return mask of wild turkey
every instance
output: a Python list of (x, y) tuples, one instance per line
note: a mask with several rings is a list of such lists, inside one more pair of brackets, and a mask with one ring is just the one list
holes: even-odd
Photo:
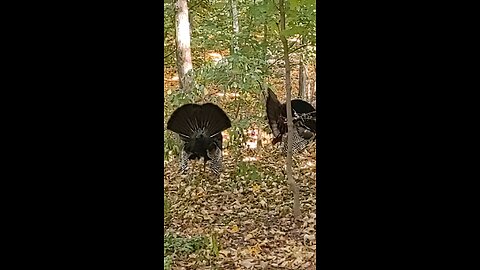
[(202, 105), (196, 104), (185, 104), (174, 111), (167, 123), (167, 129), (172, 131), (178, 134), (183, 142), (183, 148), (180, 157), (180, 168), (183, 173), (188, 170), (188, 160), (194, 160), (203, 158), (205, 167), (207, 161), (211, 159), (210, 167), (215, 175), (219, 175), (222, 168), (222, 136), (221, 132), (231, 127), (231, 121), (223, 110), (215, 104), (207, 103)]
[[(299, 99), (291, 100), (293, 124), (294, 125), (293, 136), (292, 152), (297, 153), (305, 149), (308, 143), (316, 138), (316, 111), (312, 105), (305, 101)], [(270, 89), (268, 89), (268, 94), (266, 104), (267, 115), (268, 121), (274, 137), (272, 143), (275, 144), (279, 142), (283, 142), (282, 154), (286, 155), (288, 149), (287, 142), (287, 133), (288, 129), (287, 124), (287, 116), (286, 103), (280, 103), (274, 92)]]

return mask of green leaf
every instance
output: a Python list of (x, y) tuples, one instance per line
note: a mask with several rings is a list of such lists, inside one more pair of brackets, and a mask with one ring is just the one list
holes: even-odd
[(294, 26), (281, 32), (281, 34), (285, 35), (287, 37), (295, 35), (303, 35), (307, 33), (307, 29), (303, 27), (298, 26)]

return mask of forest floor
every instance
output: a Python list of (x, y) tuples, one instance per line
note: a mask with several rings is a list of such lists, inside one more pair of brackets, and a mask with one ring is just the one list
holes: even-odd
[[(165, 205), (164, 209), (165, 261), (173, 269), (315, 269), (316, 263), (316, 155), (314, 142), (305, 151), (294, 156), (293, 177), (299, 186), (302, 215), (298, 221), (293, 218), (293, 194), (286, 181), (285, 168), (285, 158), (280, 155), (280, 151), (270, 143), (271, 139), (265, 132), (261, 139), (254, 144), (255, 148), (235, 149), (224, 149), (223, 165), (225, 170), (219, 178), (215, 178), (208, 168), (203, 172), (203, 162), (189, 162), (190, 171), (184, 175), (179, 173), (178, 159), (165, 163), (164, 180)], [(168, 80), (166, 75), (165, 87), (169, 88), (175, 85), (175, 81)]]

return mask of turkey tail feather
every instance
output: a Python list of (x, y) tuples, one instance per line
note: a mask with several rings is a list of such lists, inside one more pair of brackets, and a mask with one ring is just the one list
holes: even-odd
[(207, 136), (212, 137), (224, 130), (228, 129), (231, 125), (231, 121), (223, 110), (215, 104), (207, 103), (202, 105), (196, 104), (185, 104), (174, 111), (167, 123), (167, 129), (189, 138), (196, 133), (203, 130)]
[[(296, 137), (302, 138), (302, 140), (313, 138), (316, 131), (316, 109), (309, 103), (299, 99), (291, 99), (292, 111), (292, 116), (294, 116), (294, 124), (296, 135)], [(266, 106), (268, 122), (274, 136), (272, 143), (275, 144), (284, 140), (288, 130), (286, 118), (287, 119), (286, 103), (280, 103), (274, 92), (269, 87)], [(302, 148), (303, 143), (298, 144), (298, 149)]]
[(282, 104), (279, 102), (277, 97), (273, 91), (269, 88), (268, 89), (268, 94), (266, 104), (266, 106), (268, 122), (274, 136), (275, 137), (279, 136), (283, 131), (286, 127), (285, 125), (284, 127), (283, 121), (279, 121), (279, 120), (282, 115)]

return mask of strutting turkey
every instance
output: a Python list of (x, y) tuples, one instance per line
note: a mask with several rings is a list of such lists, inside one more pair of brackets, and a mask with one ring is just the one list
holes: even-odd
[[(312, 105), (305, 101), (298, 99), (291, 100), (293, 124), (294, 125), (293, 136), (292, 152), (297, 153), (306, 148), (309, 142), (315, 140), (316, 136), (316, 110)], [(279, 142), (283, 142), (282, 154), (286, 155), (288, 150), (287, 141), (287, 133), (288, 129), (287, 124), (287, 116), (286, 103), (280, 103), (274, 92), (268, 87), (268, 94), (266, 104), (267, 115), (268, 121), (274, 137), (272, 143), (275, 144)]]
[(194, 160), (203, 158), (205, 167), (207, 161), (211, 159), (210, 167), (214, 174), (218, 176), (222, 168), (222, 131), (231, 127), (231, 121), (223, 110), (215, 104), (207, 103), (202, 105), (196, 104), (185, 104), (174, 111), (167, 123), (167, 129), (172, 131), (178, 134), (183, 142), (183, 148), (180, 157), (180, 169), (184, 174), (188, 169), (188, 160)]

